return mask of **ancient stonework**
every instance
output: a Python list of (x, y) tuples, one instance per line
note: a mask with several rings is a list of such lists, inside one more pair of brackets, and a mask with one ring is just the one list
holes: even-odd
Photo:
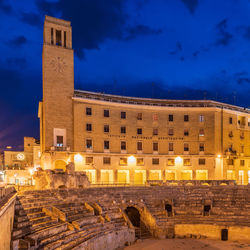
[(48, 189), (65, 188), (81, 188), (88, 187), (90, 184), (87, 177), (85, 173), (81, 172), (75, 172), (74, 164), (72, 163), (71, 163), (66, 166), (66, 172), (61, 171), (57, 170), (45, 170), (39, 169), (34, 175), (35, 185), (35, 189), (38, 190)]

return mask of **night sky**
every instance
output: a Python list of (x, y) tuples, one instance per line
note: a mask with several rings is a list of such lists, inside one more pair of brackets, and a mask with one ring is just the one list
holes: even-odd
[(50, 15), (71, 21), (73, 30), (73, 46), (75, 53), (75, 89), (78, 89), (133, 96), (173, 99), (210, 99), (247, 107), (250, 105), (250, 0), (61, 0), (57, 1), (15, 0), (0, 0), (0, 79), (1, 83), (0, 98), (0, 150), (9, 145), (18, 148), (23, 145), (23, 136), (33, 136), (39, 138), (39, 121), (37, 117), (38, 103), (42, 98), (42, 48), (44, 15)]

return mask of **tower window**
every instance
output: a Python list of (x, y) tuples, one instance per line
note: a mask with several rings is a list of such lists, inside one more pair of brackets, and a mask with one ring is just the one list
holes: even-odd
[(185, 152), (189, 151), (189, 144), (188, 143), (184, 143), (184, 150)]
[(152, 164), (155, 165), (159, 165), (159, 158), (152, 158)]
[(174, 134), (174, 129), (173, 128), (169, 128), (168, 133), (169, 136), (173, 136)]
[(54, 31), (52, 27), (51, 29), (51, 43), (53, 46), (54, 42)]
[(168, 118), (170, 118), (167, 120), (172, 121), (174, 120), (173, 115), (174, 114), (169, 114)]
[(57, 145), (56, 143), (57, 147), (63, 147), (63, 136), (57, 136)]
[(204, 122), (205, 121), (204, 116), (205, 115), (200, 115), (199, 117), (199, 121), (202, 122)]
[(204, 205), (203, 212), (204, 217), (205, 216), (209, 216), (209, 213), (211, 209), (211, 205)]
[(188, 129), (184, 129), (184, 136), (189, 136), (189, 130)]
[(174, 151), (174, 144), (173, 143), (169, 143), (169, 151)]
[(232, 124), (233, 122), (233, 118), (231, 117), (229, 117), (229, 124)]
[(137, 120), (142, 120), (142, 113), (138, 113), (137, 116)]
[(199, 149), (200, 152), (204, 152), (204, 147), (205, 149), (204, 143), (200, 143), (199, 148)]
[(62, 46), (62, 42), (61, 31), (60, 30), (56, 30), (56, 45), (61, 46)]
[(158, 128), (153, 128), (153, 135), (158, 135)]
[(66, 31), (64, 31), (64, 46), (66, 49), (66, 41), (67, 43), (66, 38)]

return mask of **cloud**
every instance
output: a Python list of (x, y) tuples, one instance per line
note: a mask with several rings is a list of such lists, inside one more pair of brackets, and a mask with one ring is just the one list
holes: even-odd
[(216, 27), (218, 34), (218, 38), (215, 43), (215, 45), (220, 46), (227, 46), (230, 42), (233, 36), (227, 31), (228, 21), (227, 19), (224, 19), (220, 21), (216, 26)]
[(37, 14), (33, 13), (29, 12), (31, 13), (22, 13), (21, 16), (20, 20), (25, 23), (33, 26), (41, 27), (42, 25), (42, 23), (41, 16)]
[(198, 0), (181, 0), (181, 3), (182, 1), (192, 15), (194, 14), (196, 9), (198, 5)]
[(154, 29), (145, 25), (139, 24), (141, 25), (136, 25), (138, 26), (128, 28), (127, 31), (128, 35), (123, 38), (126, 40), (134, 39), (138, 36), (154, 35), (158, 35), (162, 33), (162, 30), (160, 29)]
[(10, 13), (11, 15), (12, 10), (11, 6), (7, 4), (6, 4), (4, 0), (0, 0), (0, 11), (4, 12), (4, 13), (9, 15)]
[(27, 41), (26, 37), (25, 37), (22, 35), (21, 35), (17, 37), (8, 41), (6, 44), (10, 47), (14, 48), (18, 48), (22, 46), (27, 43)]
[[(142, 24), (134, 26), (127, 26), (128, 15), (125, 6), (128, 0), (109, 0), (105, 1), (101, 0), (81, 1), (72, 1), (64, 0), (60, 0), (57, 2), (52, 2), (37, 0), (38, 9), (44, 14), (55, 16), (71, 21), (74, 28), (73, 37), (74, 51), (75, 49), (76, 54), (80, 59), (84, 59), (84, 50), (99, 49), (100, 44), (104, 42), (106, 39), (119, 40), (127, 40), (134, 39), (139, 36), (152, 35), (157, 35), (161, 33), (162, 29), (154, 29)], [(138, 7), (145, 5), (145, 1), (141, 1)]]

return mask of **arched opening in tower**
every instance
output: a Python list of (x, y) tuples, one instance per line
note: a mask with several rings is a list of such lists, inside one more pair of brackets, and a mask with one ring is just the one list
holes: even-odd
[(125, 210), (125, 212), (130, 220), (134, 227), (140, 227), (140, 214), (138, 210), (139, 209), (137, 209), (134, 207), (127, 207)]
[(221, 240), (223, 241), (227, 241), (228, 239), (228, 229), (221, 229)]

